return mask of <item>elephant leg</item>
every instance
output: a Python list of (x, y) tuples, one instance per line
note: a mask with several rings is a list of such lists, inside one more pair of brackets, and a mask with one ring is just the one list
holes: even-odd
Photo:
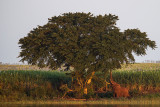
[(116, 93), (113, 93), (113, 97), (116, 97)]
[(116, 97), (119, 98), (119, 94), (116, 94)]

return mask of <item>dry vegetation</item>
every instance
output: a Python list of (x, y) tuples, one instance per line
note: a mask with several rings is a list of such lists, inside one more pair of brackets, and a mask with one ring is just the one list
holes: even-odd
[[(149, 70), (151, 71), (160, 70), (160, 63), (134, 63), (136, 64), (122, 65), (122, 68), (120, 69), (117, 70), (119, 71), (149, 71)], [(39, 68), (38, 66), (28, 65), (16, 65), (4, 64), (0, 64), (0, 71), (5, 70), (45, 70), (47, 71), (51, 69), (48, 68)]]
[(39, 68), (38, 66), (28, 65), (16, 65), (4, 64), (0, 64), (0, 71), (5, 70), (5, 71), (8, 70), (46, 70), (47, 71), (51, 69), (48, 68)]
[(122, 68), (117, 70), (120, 71), (153, 71), (160, 70), (160, 63), (134, 63), (136, 64), (122, 65)]

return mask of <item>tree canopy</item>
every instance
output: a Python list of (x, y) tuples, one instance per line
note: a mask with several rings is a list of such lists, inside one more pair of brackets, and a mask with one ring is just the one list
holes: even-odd
[(65, 63), (66, 64), (74, 67), (75, 71), (86, 71), (90, 72), (95, 71), (106, 71), (119, 68), (121, 67), (121, 64), (125, 63), (134, 62), (135, 60), (133, 54), (134, 53), (137, 55), (146, 55), (146, 50), (149, 46), (153, 49), (156, 47), (155, 42), (150, 40), (145, 32), (142, 32), (138, 29), (128, 29), (123, 32), (116, 26), (116, 21), (118, 20), (118, 16), (110, 14), (100, 15), (95, 16), (90, 13), (65, 13), (59, 16), (55, 16), (49, 19), (47, 24), (43, 25), (44, 26), (39, 26), (30, 31), (26, 37), (19, 39), (19, 43), (21, 50), (19, 57), (21, 57), (22, 62), (26, 61), (28, 64), (37, 65), (40, 67), (49, 67), (53, 69), (56, 69)]
[[(59, 16), (55, 16), (49, 19), (48, 23), (42, 26), (39, 26), (30, 31), (26, 37), (20, 39), (19, 43), (21, 50), (19, 57), (21, 57), (22, 62), (26, 61), (28, 64), (37, 65), (40, 67), (49, 67), (52, 69), (56, 69), (60, 67), (64, 64), (74, 67), (74, 72), (72, 72), (72, 77), (76, 78), (77, 82), (75, 89), (79, 91), (81, 95), (81, 90), (83, 90), (84, 94), (87, 94), (87, 88), (91, 82), (91, 81), (94, 76), (95, 72), (100, 71), (103, 73), (105, 73), (110, 70), (121, 68), (121, 64), (126, 63), (134, 62), (135, 60), (133, 54), (134, 53), (137, 55), (146, 55), (146, 50), (149, 46), (153, 49), (156, 47), (155, 42), (150, 40), (145, 32), (142, 32), (138, 29), (128, 29), (122, 32), (116, 25), (116, 21), (118, 20), (118, 16), (110, 14), (101, 15), (95, 16), (90, 13), (65, 13)], [(76, 88), (79, 87), (79, 89)]]

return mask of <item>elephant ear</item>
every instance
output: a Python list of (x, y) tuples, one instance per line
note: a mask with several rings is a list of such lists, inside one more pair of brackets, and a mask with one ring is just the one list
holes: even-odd
[(111, 85), (118, 87), (120, 87), (120, 84), (119, 84), (112, 80), (110, 80)]

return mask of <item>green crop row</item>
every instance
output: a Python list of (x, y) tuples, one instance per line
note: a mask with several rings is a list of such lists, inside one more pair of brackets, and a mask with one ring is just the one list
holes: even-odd
[[(9, 71), (0, 71), (0, 101), (22, 100), (42, 99), (52, 99), (63, 96), (63, 92), (59, 89), (62, 84), (68, 84), (69, 87), (72, 79), (67, 75), (63, 72), (51, 71), (17, 71), (11, 70)], [(113, 80), (120, 84), (120, 85), (128, 88), (132, 92), (136, 91), (143, 93), (149, 91), (153, 92), (157, 92), (160, 91), (160, 70), (150, 71), (152, 70), (144, 71), (121, 71), (117, 70), (112, 72), (113, 76)], [(107, 77), (107, 81), (109, 82), (109, 74)], [(109, 88), (111, 88), (110, 85)]]
[(21, 99), (27, 100), (28, 98), (31, 99), (53, 99), (54, 97), (58, 97), (61, 93), (58, 92), (59, 88), (62, 84), (69, 83), (69, 82), (71, 78), (65, 75), (65, 73), (56, 72), (50, 71), (1, 71), (0, 74), (0, 101), (3, 100), (15, 100), (13, 99), (19, 100), (23, 100)]
[(150, 71), (113, 71), (113, 77), (114, 81), (115, 81), (123, 86), (127, 87), (131, 90), (135, 90), (134, 89), (142, 92), (147, 91), (159, 91), (160, 89), (160, 70), (152, 71), (148, 70)]

